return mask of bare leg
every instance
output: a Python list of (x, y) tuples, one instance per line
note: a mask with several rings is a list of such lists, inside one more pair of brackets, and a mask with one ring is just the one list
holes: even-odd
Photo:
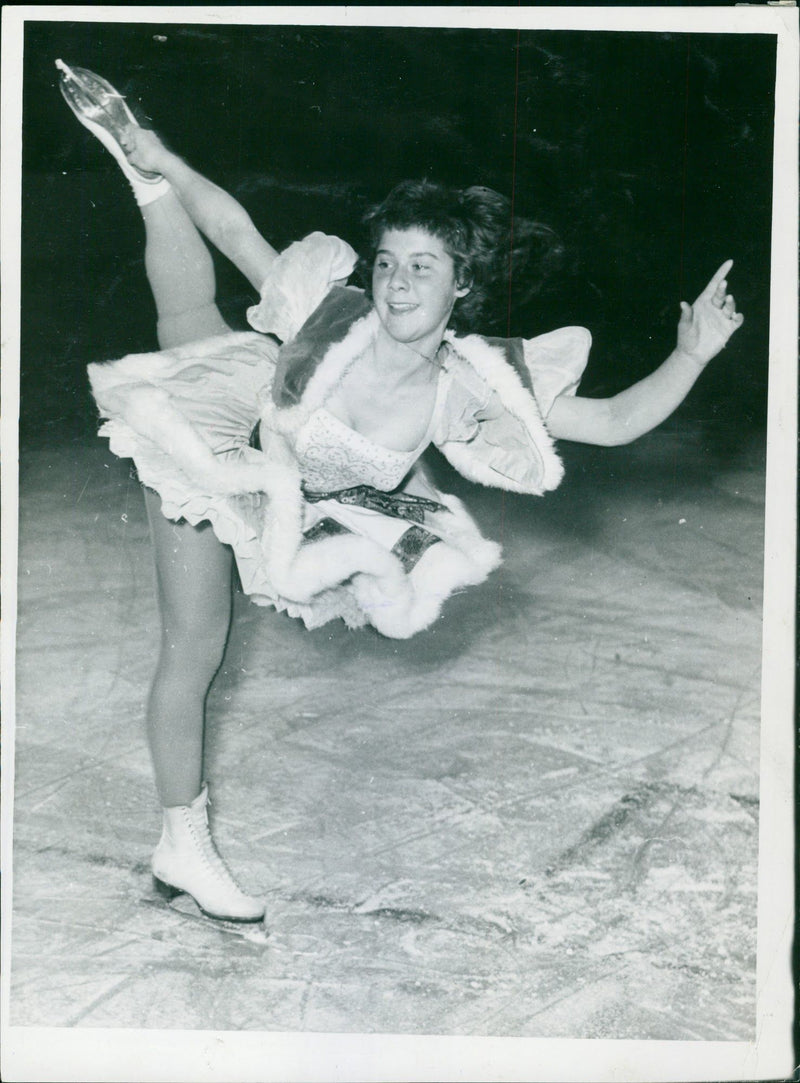
[[(163, 807), (162, 834), (151, 861), (156, 882), (169, 894), (186, 890), (208, 914), (242, 921), (261, 921), (265, 912), (262, 901), (244, 894), (217, 853), (207, 826), (207, 790), (203, 783), (205, 705), (208, 692), (223, 657), (230, 623), (232, 554), (217, 538), (209, 524), (172, 523), (162, 515), (158, 495), (145, 492), (154, 548), (157, 588), (162, 627), (158, 662), (148, 701), (147, 731), (157, 790)], [(161, 347), (173, 347), (228, 330), (216, 306), (213, 266), (208, 250), (179, 200), (172, 193), (141, 207), (147, 233), (145, 263), (158, 314), (158, 334)]]
[(256, 289), (260, 289), (277, 252), (259, 233), (246, 211), (235, 198), (194, 170), (175, 154), (166, 149), (154, 132), (131, 126), (124, 134), (123, 145), (130, 161), (140, 167), (160, 173), (167, 179), (196, 227), (244, 274)]
[(146, 500), (154, 546), (158, 597), (162, 626), (159, 660), (148, 703), (147, 730), (158, 793), (163, 806), (189, 805), (199, 794), (203, 779), (203, 745), (205, 702), (210, 686), (222, 660), (230, 623), (232, 562), (230, 549), (220, 543), (207, 524), (200, 527), (170, 522), (161, 514), (159, 497), (148, 490)]
[(156, 305), (158, 318), (158, 340), (161, 348), (168, 348), (223, 333), (229, 330), (215, 303), (216, 286), (212, 259), (204, 242), (173, 190), (156, 201), (141, 208), (146, 230), (145, 267)]
[[(151, 861), (156, 882), (169, 893), (188, 892), (209, 915), (254, 923), (263, 919), (264, 903), (243, 893), (220, 857), (210, 836), (207, 814), (208, 791), (203, 782), (204, 711), (207, 694), (223, 656), (230, 622), (232, 557), (230, 549), (219, 542), (209, 525), (174, 524), (162, 516), (159, 497), (148, 492), (146, 500), (154, 546), (158, 597), (162, 627), (158, 665), (148, 701), (147, 730), (158, 792), (163, 806), (162, 834)], [(183, 205), (163, 178), (150, 190), (130, 172), (123, 154), (115, 153), (114, 130), (110, 148), (131, 182), (142, 213), (146, 232), (145, 263), (158, 314), (158, 336), (161, 347), (174, 347), (229, 331), (216, 306), (214, 273), (210, 253)], [(95, 97), (119, 97), (94, 74), (68, 72), (77, 96), (67, 101), (82, 123), (97, 114)], [(109, 142), (93, 122), (87, 125), (107, 147)]]
[[(146, 501), (154, 547), (157, 587), (162, 626), (159, 659), (148, 702), (147, 729), (159, 797), (164, 806), (187, 805), (200, 793), (203, 775), (204, 709), (209, 688), (222, 659), (229, 627), (231, 603), (231, 554), (209, 528), (173, 523), (162, 516), (159, 497), (147, 491)], [(157, 308), (159, 344), (165, 349), (229, 330), (214, 302), (215, 282), (211, 255), (176, 195), (172, 192), (141, 208), (146, 230), (145, 266)]]
[[(209, 524), (172, 523), (162, 515), (158, 495), (145, 493), (154, 547), (158, 600), (162, 624), (158, 664), (148, 700), (147, 731), (158, 794), (163, 807), (162, 835), (152, 857), (152, 869), (158, 885), (169, 894), (188, 891), (205, 911), (214, 916), (252, 923), (264, 919), (263, 901), (244, 894), (217, 853), (209, 831), (203, 764), (206, 696), (223, 657), (230, 623), (232, 554), (217, 538)], [(215, 284), (211, 256), (183, 206), (172, 191), (142, 208), (146, 232), (145, 263), (158, 314), (158, 334), (161, 347), (176, 346), (228, 330), (214, 302)]]

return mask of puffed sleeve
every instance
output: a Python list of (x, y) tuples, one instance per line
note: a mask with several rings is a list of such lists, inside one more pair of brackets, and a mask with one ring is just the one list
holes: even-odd
[(350, 245), (334, 236), (315, 231), (302, 240), (292, 244), (275, 259), (261, 288), (260, 302), (247, 310), (248, 321), (255, 330), (274, 335), (284, 342), (291, 340), (319, 305), (334, 284), (348, 278), (357, 263), (357, 255)]
[(547, 417), (556, 399), (562, 395), (575, 395), (588, 361), (592, 338), (588, 329), (578, 326), (567, 326), (522, 342), (524, 360), (530, 379), (534, 396), (542, 416)]

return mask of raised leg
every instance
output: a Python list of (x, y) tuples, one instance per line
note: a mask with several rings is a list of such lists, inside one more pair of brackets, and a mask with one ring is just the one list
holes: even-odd
[(168, 348), (226, 332), (230, 329), (215, 303), (216, 284), (212, 258), (203, 240), (174, 191), (168, 191), (163, 197), (141, 208), (145, 229), (145, 268), (156, 306), (158, 319), (157, 331), (160, 347)]
[(248, 279), (256, 289), (260, 289), (277, 252), (257, 230), (247, 212), (236, 199), (193, 169), (184, 161), (165, 147), (154, 132), (130, 125), (121, 136), (122, 144), (130, 162), (143, 169), (157, 172), (167, 179), (194, 224)]
[(136, 201), (143, 207), (157, 200), (172, 186), (193, 222), (248, 278), (256, 289), (260, 288), (277, 252), (257, 231), (245, 209), (229, 194), (198, 173), (165, 147), (155, 133), (141, 128), (122, 96), (101, 76), (82, 68), (71, 68), (61, 60), (56, 60), (60, 88), (65, 101), (77, 118), (112, 154), (132, 186)]

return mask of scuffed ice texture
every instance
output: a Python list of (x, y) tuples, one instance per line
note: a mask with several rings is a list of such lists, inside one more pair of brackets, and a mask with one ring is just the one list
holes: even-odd
[(139, 487), (104, 449), (25, 455), (22, 470), (12, 1022), (29, 1025), (380, 1032), (555, 1037), (744, 1040), (754, 1037), (755, 939), (763, 468), (757, 453), (728, 468), (708, 462), (699, 440), (662, 433), (618, 451), (569, 449), (564, 488), (539, 502), (458, 486), (486, 534), (504, 542), (506, 563), (487, 583), (452, 599), (433, 629), (401, 644), (335, 624), (311, 633), (290, 618), (255, 608), (239, 595), (228, 655), (209, 704), (208, 769), (218, 841), (246, 888), (266, 893), (271, 934), (267, 947), (233, 938), (154, 905), (147, 864), (158, 826), (141, 717), (158, 634), (147, 531)]

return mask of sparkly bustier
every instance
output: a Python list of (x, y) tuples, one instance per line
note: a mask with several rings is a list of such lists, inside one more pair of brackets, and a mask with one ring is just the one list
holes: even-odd
[(410, 451), (397, 451), (380, 446), (351, 428), (322, 407), (313, 412), (298, 435), (295, 450), (302, 477), (306, 487), (311, 490), (339, 490), (365, 484), (387, 492), (393, 491), (399, 485), (428, 443), (427, 437), (418, 449)]

